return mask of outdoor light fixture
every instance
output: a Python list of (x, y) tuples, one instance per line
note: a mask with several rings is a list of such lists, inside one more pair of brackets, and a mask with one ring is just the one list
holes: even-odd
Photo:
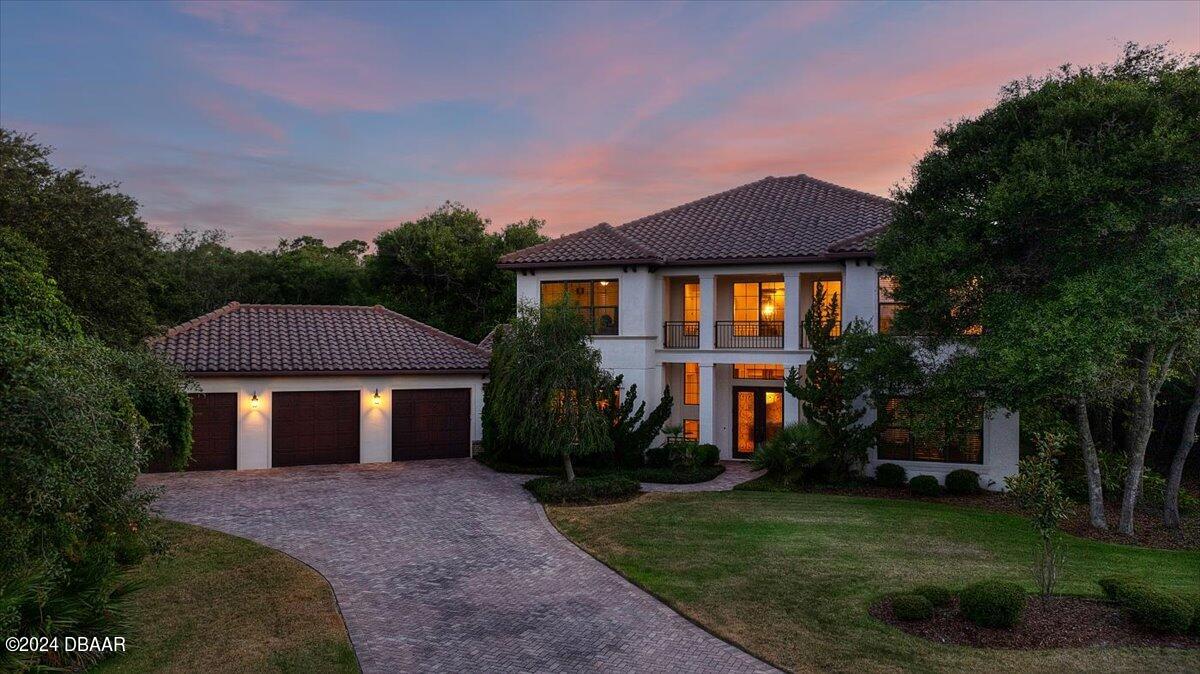
[(257, 410), (260, 406), (260, 402), (256, 391), (254, 391), (250, 400), (250, 405), (251, 409)]
[(373, 395), (372, 400), (373, 405), (377, 406), (381, 405), (382, 400), (378, 389), (376, 389)]

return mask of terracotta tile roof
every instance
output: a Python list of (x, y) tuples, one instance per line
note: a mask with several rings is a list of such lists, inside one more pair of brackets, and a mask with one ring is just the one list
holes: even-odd
[(502, 324), (493, 328), (478, 344), (479, 347), (489, 352), (491, 351), (495, 338), (497, 330), (501, 327)]
[(170, 330), (164, 335), (149, 341), (150, 348), (192, 375), (245, 374), (373, 374), (455, 372), (486, 372), (489, 354), (482, 348), (383, 307), (241, 304), (234, 302)]
[(885, 198), (839, 186), (803, 175), (779, 178), (770, 177), (626, 223), (616, 228), (603, 224), (501, 257), (500, 266), (515, 268), (563, 265), (641, 263), (664, 265), (836, 257), (855, 252), (870, 254), (869, 237), (860, 242), (857, 249), (834, 250), (832, 246), (880, 230), (890, 222), (893, 202)]

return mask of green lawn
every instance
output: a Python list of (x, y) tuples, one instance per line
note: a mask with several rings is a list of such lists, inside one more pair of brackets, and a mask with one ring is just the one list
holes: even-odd
[(321, 575), (287, 555), (249, 541), (202, 528), (164, 521), (158, 524), (171, 545), (165, 554), (150, 557), (131, 573), (141, 588), (133, 596), (130, 614), (132, 626), (127, 633), (127, 653), (101, 662), (92, 672), (359, 672), (357, 661), (329, 585)]
[[(882, 594), (923, 583), (940, 583), (955, 589), (981, 578), (1002, 577), (1024, 583), (1031, 591), (1032, 535), (1025, 521), (1009, 515), (928, 503), (810, 494), (729, 492), (644, 496), (632, 502), (585, 508), (547, 508), (551, 519), (566, 535), (597, 557), (712, 632), (779, 666), (796, 671), (952, 671), (976, 668), (986, 671), (1200, 671), (1200, 651), (1157, 649), (1070, 649), (1030, 652), (974, 649), (939, 645), (910, 636), (868, 617), (867, 606)], [(1094, 579), (1112, 572), (1136, 573), (1161, 587), (1200, 600), (1200, 553), (1143, 549), (1068, 538), (1063, 593), (1100, 596)]]

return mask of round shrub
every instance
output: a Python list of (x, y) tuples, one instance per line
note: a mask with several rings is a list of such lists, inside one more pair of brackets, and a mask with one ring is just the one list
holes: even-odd
[(1124, 603), (1130, 618), (1136, 623), (1154, 631), (1166, 634), (1183, 634), (1189, 631), (1193, 617), (1193, 607), (1182, 599), (1155, 589), (1143, 589), (1132, 592)]
[(1128, 575), (1109, 575), (1097, 581), (1107, 597), (1112, 601), (1120, 605), (1125, 605), (1133, 595), (1149, 591), (1150, 587), (1143, 581), (1136, 577)]
[(532, 493), (539, 502), (564, 505), (579, 505), (613, 501), (631, 498), (640, 492), (640, 483), (625, 475), (608, 474), (591, 477), (580, 477), (571, 483), (560, 477), (540, 477), (526, 482), (524, 486)]
[(953, 593), (949, 590), (941, 586), (935, 585), (922, 585), (911, 590), (911, 594), (922, 596), (934, 607), (943, 607), (948, 605), (953, 597)]
[(933, 606), (929, 600), (918, 594), (901, 594), (893, 598), (892, 603), (893, 615), (899, 620), (907, 621), (916, 620), (922, 620), (931, 617), (933, 610)]
[(948, 493), (954, 495), (972, 495), (979, 492), (979, 474), (973, 471), (965, 469), (960, 469), (950, 472), (945, 479), (945, 488)]
[(700, 466), (714, 466), (718, 464), (720, 457), (720, 453), (718, 447), (712, 444), (700, 444), (695, 449), (695, 465)]
[(969, 586), (960, 592), (960, 610), (967, 619), (980, 626), (1006, 628), (1017, 624), (1026, 601), (1026, 595), (1023, 589), (1015, 583), (1004, 581), (984, 581)]
[(892, 463), (885, 463), (877, 466), (875, 474), (876, 483), (881, 486), (896, 488), (903, 487), (906, 483), (907, 477), (905, 468), (899, 465)]
[(935, 477), (927, 475), (920, 475), (912, 478), (908, 483), (911, 492), (916, 495), (921, 496), (938, 496), (941, 492), (941, 487)]
[(663, 444), (656, 447), (650, 447), (646, 453), (646, 466), (656, 468), (667, 468), (670, 464), (671, 452), (671, 448), (669, 444)]
[(1198, 601), (1195, 606), (1193, 612), (1191, 624), (1189, 629), (1189, 633), (1194, 636), (1200, 636), (1200, 601)]

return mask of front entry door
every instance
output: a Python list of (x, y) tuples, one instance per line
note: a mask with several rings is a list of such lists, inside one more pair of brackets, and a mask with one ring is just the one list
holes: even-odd
[(734, 425), (734, 436), (733, 441), (734, 457), (749, 457), (762, 444), (773, 437), (783, 427), (783, 389), (767, 388), (735, 387), (733, 391)]

